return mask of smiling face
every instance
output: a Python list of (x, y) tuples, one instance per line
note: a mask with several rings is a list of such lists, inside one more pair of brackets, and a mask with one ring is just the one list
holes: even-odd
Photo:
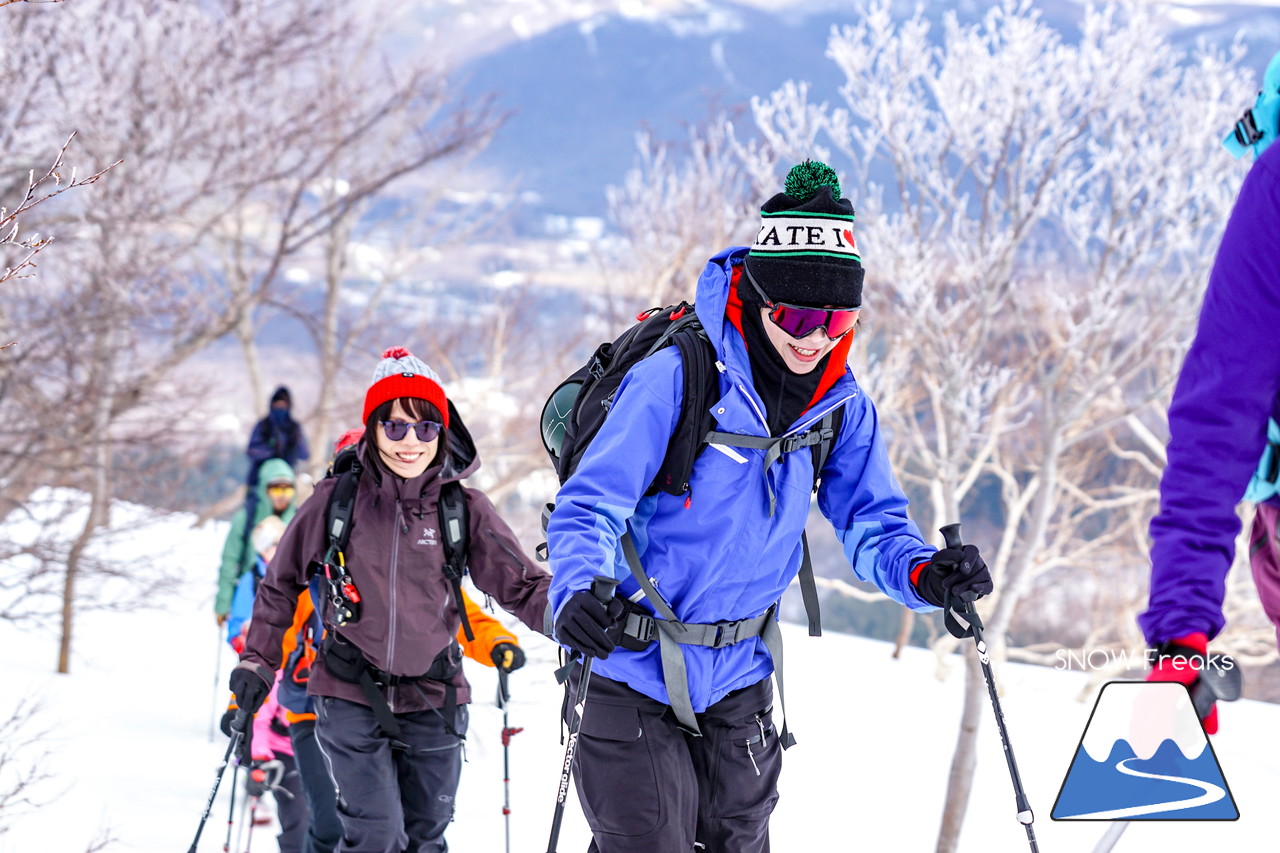
[(760, 308), (762, 324), (767, 338), (782, 358), (787, 368), (798, 376), (811, 372), (818, 364), (839, 342), (840, 338), (833, 340), (827, 336), (825, 329), (817, 328), (802, 338), (796, 338), (789, 335), (780, 328), (770, 319), (768, 307)]
[[(388, 439), (383, 428), (379, 424), (375, 431), (377, 448), (381, 459), (392, 473), (405, 479), (412, 479), (422, 474), (430, 465), (435, 458), (439, 443), (439, 436), (428, 442), (418, 440), (415, 429), (408, 429), (404, 438), (398, 441)], [(412, 423), (418, 420), (405, 411), (398, 399), (392, 405), (390, 414), (385, 420), (395, 420)]]

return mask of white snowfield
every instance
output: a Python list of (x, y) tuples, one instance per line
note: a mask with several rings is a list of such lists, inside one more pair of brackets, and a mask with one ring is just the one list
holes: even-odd
[[(21, 698), (40, 698), (47, 756), (23, 752), (24, 762), (39, 761), (56, 779), (43, 790), (42, 806), (23, 813), (0, 838), (2, 853), (80, 853), (105, 829), (117, 842), (106, 849), (134, 853), (182, 853), (189, 848), (226, 742), (220, 733), (209, 739), (211, 719), (222, 707), (232, 655), (224, 644), (217, 689), (213, 669), (217, 639), (211, 607), (224, 524), (192, 531), (190, 517), (178, 515), (148, 523), (131, 543), (137, 551), (157, 554), (191, 580), (180, 594), (137, 613), (86, 615), (77, 624), (71, 676), (55, 676), (57, 636), (0, 622), (0, 670), (6, 674), (0, 719)], [(945, 680), (937, 680), (933, 654), (910, 648), (896, 661), (885, 643), (834, 634), (809, 639), (803, 627), (786, 625), (788, 706), (798, 745), (787, 752), (771, 836), (775, 851), (933, 851), (962, 697), (962, 669), (957, 658)], [(1280, 788), (1280, 707), (1243, 700), (1220, 709), (1221, 731), (1212, 742), (1241, 815), (1237, 822), (1133, 823), (1116, 850), (1202, 851), (1276, 849), (1275, 797)], [(1051, 821), (1048, 817), (1093, 705), (1076, 701), (1083, 675), (1013, 664), (1000, 669), (1006, 720), (1044, 853), (1091, 851), (1108, 824)], [(559, 737), (560, 691), (553, 679), (555, 646), (521, 628), (530, 663), (512, 677), (511, 725), (525, 727), (510, 743), (512, 851), (545, 853), (563, 750)], [(501, 713), (494, 704), (495, 671), (467, 661), (475, 693), (456, 822), (447, 836), (452, 850), (474, 853), (504, 850)], [(976, 853), (1029, 850), (985, 694), (979, 766), (959, 849)], [(221, 851), (227, 827), (229, 771), (198, 849)], [(590, 836), (572, 794), (558, 850), (582, 853)], [(253, 850), (275, 851), (270, 831), (255, 832)], [(0, 581), (11, 568), (0, 562)]]

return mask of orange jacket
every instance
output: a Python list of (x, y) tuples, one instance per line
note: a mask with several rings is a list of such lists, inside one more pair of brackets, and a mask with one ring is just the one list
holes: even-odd
[[(510, 643), (519, 647), (519, 641), (497, 620), (488, 615), (481, 607), (471, 600), (464, 590), (463, 599), (467, 620), (472, 628), (475, 640), (467, 641), (464, 629), (460, 626), (457, 633), (457, 640), (465, 655), (485, 666), (495, 667), (491, 656), (495, 647), (501, 643)], [(291, 629), (285, 633), (282, 644), (282, 661), (288, 661), (297, 644), (299, 637), (305, 636), (304, 627), (311, 618), (314, 608), (309, 590), (299, 597)], [(301, 658), (309, 667), (316, 656), (320, 638), (314, 638), (307, 646)], [(285, 709), (286, 718), (290, 724), (303, 720), (314, 720), (316, 715), (309, 713), (296, 713)]]

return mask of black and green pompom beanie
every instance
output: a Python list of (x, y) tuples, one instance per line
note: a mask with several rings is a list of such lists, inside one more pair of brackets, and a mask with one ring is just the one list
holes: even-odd
[[(823, 163), (807, 160), (791, 168), (786, 178), (783, 192), (776, 194), (762, 205), (760, 228), (746, 258), (746, 270), (771, 300), (809, 306), (860, 307), (864, 272), (853, 233), (855, 214), (849, 199), (840, 198), (840, 184), (835, 171)], [(743, 298), (749, 298), (750, 288), (740, 288)]]

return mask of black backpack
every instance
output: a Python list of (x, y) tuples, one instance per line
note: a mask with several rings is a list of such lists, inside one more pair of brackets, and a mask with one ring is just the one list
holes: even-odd
[(718, 382), (713, 349), (691, 305), (683, 302), (675, 306), (656, 308), (640, 314), (636, 322), (613, 341), (600, 344), (587, 362), (554, 389), (543, 409), (541, 420), (542, 440), (562, 484), (568, 479), (606, 418), (623, 377), (634, 364), (671, 344), (679, 348), (684, 366), (684, 398), (685, 402), (659, 472), (647, 493), (664, 491), (677, 496), (686, 492), (693, 463), (706, 444), (694, 439), (709, 434), (714, 423), (706, 405), (688, 405), (718, 396)]
[[(587, 362), (558, 385), (546, 401), (541, 416), (541, 436), (562, 485), (576, 469), (583, 454), (607, 417), (622, 379), (637, 362), (670, 345), (679, 347), (683, 366), (683, 404), (659, 471), (646, 493), (651, 495), (660, 491), (679, 496), (687, 492), (694, 463), (710, 443), (766, 449), (765, 469), (782, 454), (806, 447), (812, 450), (815, 491), (822, 467), (839, 433), (843, 418), (843, 406), (834, 408), (812, 430), (783, 438), (759, 438), (715, 431), (710, 406), (720, 395), (716, 352), (691, 303), (682, 302), (677, 305), (651, 309), (638, 315), (636, 322), (615, 339), (600, 344)], [(816, 592), (806, 538), (800, 579), (812, 636), (821, 633)], [(550, 504), (543, 515), (544, 531), (549, 517)], [(538, 558), (546, 560), (545, 546), (539, 548)]]

